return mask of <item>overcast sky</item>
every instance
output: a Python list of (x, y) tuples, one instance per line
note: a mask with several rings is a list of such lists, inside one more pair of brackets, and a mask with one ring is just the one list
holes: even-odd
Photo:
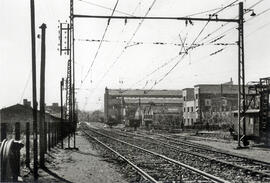
[[(111, 20), (103, 42), (98, 52), (99, 42), (88, 41), (101, 39), (108, 21), (104, 19), (75, 19), (75, 50), (77, 99), (79, 108), (87, 110), (103, 109), (103, 99), (105, 87), (111, 88), (166, 89), (181, 89), (204, 83), (221, 83), (229, 81), (231, 77), (237, 85), (237, 63), (238, 59), (237, 50), (237, 31), (235, 23), (226, 23), (210, 22), (206, 26), (206, 22), (195, 22), (186, 26), (184, 21), (174, 20), (127, 20)], [(31, 58), (30, 4), (30, 0), (0, 0), (1, 25), (0, 34), (0, 84), (1, 88), (0, 101), (0, 107), (6, 107), (17, 103), (21, 103), (23, 98), (32, 99)], [(68, 20), (69, 12), (69, 0), (36, 0), (36, 34), (40, 34), (39, 26), (43, 23), (47, 24), (46, 42), (47, 46), (46, 61), (46, 105), (60, 101), (59, 83), (62, 77), (66, 77), (67, 56), (60, 56), (57, 50), (58, 38), (58, 20), (63, 21)], [(244, 5), (245, 9), (259, 2), (253, 9), (258, 16), (250, 17), (251, 12), (245, 14), (245, 48), (246, 82), (270, 76), (270, 56), (269, 52), (270, 36), (270, 0), (245, 0)], [(233, 2), (228, 0), (156, 0), (147, 16), (186, 16), (216, 8), (221, 8)], [(114, 6), (117, 0), (74, 0), (75, 6), (75, 14), (111, 15)], [(123, 15), (130, 14), (136, 16), (144, 16), (154, 0), (120, 0), (113, 15)], [(218, 18), (236, 18), (238, 14), (238, 4), (225, 9), (218, 14)], [(37, 39), (37, 67), (38, 95), (39, 97), (40, 39)], [(183, 54), (179, 55), (180, 50), (184, 51), (196, 39), (194, 43), (204, 43), (204, 45), (188, 51), (187, 55), (182, 59)], [(207, 12), (193, 16), (207, 18), (211, 12), (215, 14), (218, 10)], [(181, 39), (187, 44), (185, 49), (176, 44), (181, 44)], [(93, 65), (88, 75), (88, 71), (93, 61)], [(222, 36), (218, 41), (210, 42)], [(198, 33), (203, 29), (197, 40)], [(155, 44), (157, 41), (165, 44)]]

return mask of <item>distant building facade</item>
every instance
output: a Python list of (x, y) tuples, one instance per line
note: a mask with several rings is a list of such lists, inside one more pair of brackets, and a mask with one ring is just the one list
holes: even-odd
[[(60, 107), (58, 103), (53, 103), (51, 104), (53, 105), (49, 106), (46, 105), (45, 109), (47, 113), (49, 113), (54, 116), (59, 117), (61, 117), (61, 105)], [(62, 109), (65, 110), (65, 109), (66, 108)]]
[(189, 126), (201, 124), (202, 125), (221, 125), (224, 123), (232, 123), (233, 119), (232, 111), (236, 110), (238, 107), (238, 85), (233, 85), (233, 81), (229, 81), (231, 82), (220, 84), (199, 84), (194, 86), (194, 88), (189, 88), (183, 89), (183, 96), (184, 100), (183, 107), (183, 114), (184, 122), (185, 126)]
[(182, 91), (180, 90), (133, 90), (125, 90), (109, 89), (105, 88), (104, 103), (105, 121), (115, 120), (119, 123), (124, 123), (130, 119), (140, 116), (142, 126), (150, 124), (150, 116), (153, 118), (152, 123), (165, 123), (168, 115), (174, 115), (180, 118), (182, 111), (183, 102), (182, 101)]
[(196, 121), (197, 117), (195, 109), (194, 92), (194, 88), (187, 88), (183, 89), (183, 120), (184, 126), (193, 126)]

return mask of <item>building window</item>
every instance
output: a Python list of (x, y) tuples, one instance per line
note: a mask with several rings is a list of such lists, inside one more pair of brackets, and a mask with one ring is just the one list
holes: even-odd
[(189, 107), (187, 107), (187, 112), (189, 112)]
[(198, 94), (195, 94), (195, 99), (198, 99)]
[(205, 99), (205, 106), (211, 106), (211, 99)]
[(193, 107), (191, 107), (191, 112), (193, 112)]
[(188, 121), (188, 125), (189, 123), (189, 119), (187, 119)]
[(191, 118), (191, 124), (193, 124), (193, 118)]
[(186, 97), (184, 95), (183, 100), (186, 101)]

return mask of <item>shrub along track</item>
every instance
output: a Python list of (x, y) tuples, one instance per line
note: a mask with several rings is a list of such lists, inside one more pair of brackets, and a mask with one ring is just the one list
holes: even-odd
[(144, 144), (143, 147), (126, 142), (113, 137), (105, 131), (99, 132), (88, 127), (84, 124), (82, 124), (80, 130), (87, 136), (108, 150), (113, 154), (119, 157), (135, 170), (140, 176), (144, 178), (144, 181), (140, 177), (136, 178), (136, 182), (140, 181), (140, 182), (191, 182), (229, 182), (222, 179), (212, 175), (199, 170), (195, 168), (180, 162), (174, 159), (169, 158), (163, 155), (148, 149), (153, 149), (152, 144)]

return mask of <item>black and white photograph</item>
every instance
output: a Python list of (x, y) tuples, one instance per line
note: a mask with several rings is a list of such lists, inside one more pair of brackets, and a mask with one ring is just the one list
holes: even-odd
[(0, 137), (0, 182), (69, 183), (270, 183), (270, 0), (0, 0)]

